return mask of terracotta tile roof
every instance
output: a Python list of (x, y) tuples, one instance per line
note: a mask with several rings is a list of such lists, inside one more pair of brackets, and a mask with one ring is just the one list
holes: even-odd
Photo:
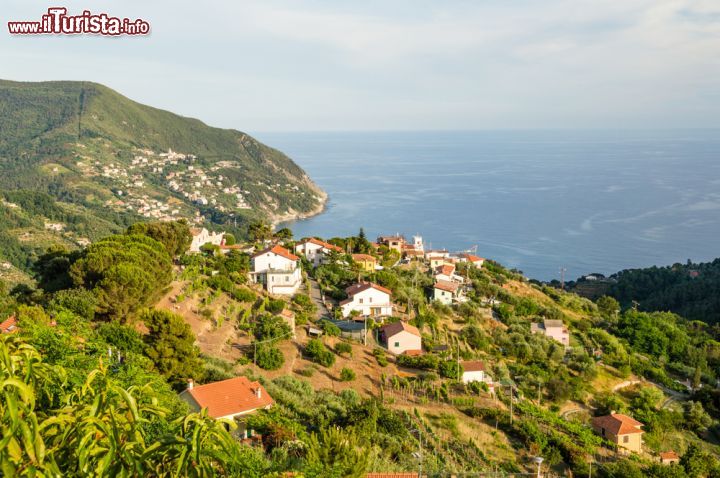
[(457, 292), (459, 286), (457, 283), (445, 281), (443, 280), (439, 280), (437, 281), (436, 281), (433, 287), (436, 289), (438, 289), (453, 293)]
[(322, 241), (316, 238), (307, 238), (300, 242), (299, 244), (311, 243), (325, 248), (327, 249), (334, 250), (338, 252), (344, 252), (343, 249), (338, 246)]
[(376, 262), (376, 258), (372, 256), (367, 254), (352, 254), (352, 256), (353, 260), (357, 262), (364, 261), (369, 261)]
[(377, 242), (382, 243), (392, 241), (396, 241), (407, 242), (404, 236), (402, 236), (398, 234), (399, 235), (391, 236), (382, 236), (378, 237)]
[(436, 273), (439, 274), (447, 275), (449, 276), (453, 274), (455, 270), (455, 266), (453, 265), (444, 264), (442, 265), (437, 267), (436, 269)]
[(462, 364), (463, 369), (465, 372), (469, 372), (484, 371), (485, 369), (484, 363), (481, 361), (464, 361), (460, 364)]
[(593, 418), (592, 421), (593, 426), (603, 428), (614, 435), (622, 435), (640, 433), (644, 432), (639, 428), (643, 426), (643, 424), (623, 414), (615, 414)]
[(355, 295), (370, 288), (373, 288), (389, 295), (391, 295), (392, 291), (386, 288), (371, 282), (364, 282), (362, 283), (358, 283), (348, 287), (344, 291), (350, 296)]
[(276, 245), (265, 249), (253, 255), (252, 258), (254, 258), (265, 254), (271, 252), (275, 254), (286, 258), (290, 260), (295, 261), (299, 260), (299, 257), (293, 254), (289, 251), (283, 247), (278, 245)]
[(384, 326), (380, 329), (385, 335), (386, 339), (387, 338), (391, 337), (401, 332), (401, 331), (405, 331), (417, 336), (421, 336), (419, 330), (415, 327), (407, 323), (402, 321), (398, 321)]
[(659, 456), (663, 460), (676, 460), (680, 458), (678, 454), (671, 450), (666, 452), (661, 452)]
[(466, 254), (462, 257), (464, 257), (469, 261), (471, 262), (484, 261), (485, 259), (478, 256), (469, 254)]
[(288, 318), (290, 319), (295, 317), (295, 313), (292, 311), (288, 309), (283, 309), (278, 315), (282, 317)]
[(0, 323), (0, 333), (11, 333), (18, 330), (17, 325), (17, 320), (14, 315), (7, 318), (7, 319)]
[(422, 350), (407, 350), (403, 352), (404, 355), (413, 356), (419, 356), (423, 354)]
[[(182, 393), (189, 393), (201, 408), (207, 408), (210, 416), (216, 418), (248, 412), (266, 407), (275, 402), (259, 382), (251, 382), (245, 377), (236, 377), (230, 379), (197, 386)], [(256, 396), (258, 388), (260, 392), (260, 397)]]
[(545, 319), (544, 322), (545, 329), (552, 328), (564, 328), (564, 324), (562, 320), (553, 320)]

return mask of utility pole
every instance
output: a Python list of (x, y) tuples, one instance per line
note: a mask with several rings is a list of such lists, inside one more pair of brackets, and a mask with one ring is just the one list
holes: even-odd
[(564, 290), (565, 277), (565, 273), (567, 270), (566, 268), (562, 267), (558, 270), (560, 270), (561, 282), (561, 290)]

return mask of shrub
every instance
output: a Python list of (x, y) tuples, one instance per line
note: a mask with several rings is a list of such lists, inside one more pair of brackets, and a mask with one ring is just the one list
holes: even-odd
[(341, 371), (340, 376), (340, 380), (344, 382), (352, 381), (356, 379), (356, 373), (351, 369), (347, 368), (343, 368)]
[(375, 348), (373, 351), (373, 355), (374, 355), (378, 363), (381, 367), (384, 367), (388, 365), (388, 360), (384, 350), (379, 348)]
[(325, 347), (325, 345), (318, 339), (311, 339), (305, 348), (305, 353), (309, 359), (326, 367), (329, 367), (333, 365), (335, 361), (335, 355)]
[(255, 293), (248, 289), (244, 288), (237, 287), (233, 289), (231, 294), (234, 299), (240, 302), (250, 303), (255, 301), (256, 297)]
[(257, 350), (255, 358), (257, 365), (264, 370), (277, 370), (284, 364), (285, 360), (283, 355), (279, 348), (273, 346), (269, 346), (260, 346)]
[(352, 347), (349, 343), (343, 342), (339, 342), (335, 347), (335, 351), (339, 354), (345, 354), (349, 356), (352, 356)]
[(341, 332), (340, 328), (335, 324), (327, 320), (321, 320), (318, 324), (327, 336), (331, 336), (335, 337), (340, 336)]
[(311, 367), (306, 367), (308, 368), (301, 369), (297, 371), (297, 373), (305, 377), (311, 377), (313, 376), (315, 372), (315, 368)]

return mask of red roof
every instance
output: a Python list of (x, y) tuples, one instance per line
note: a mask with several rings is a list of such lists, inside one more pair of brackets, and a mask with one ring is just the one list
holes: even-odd
[(370, 472), (365, 475), (365, 478), (417, 478), (419, 473), (414, 472)]
[(441, 280), (435, 281), (434, 288), (438, 289), (453, 293), (457, 292), (459, 286), (457, 283)]
[[(201, 408), (207, 408), (209, 416), (216, 418), (245, 413), (258, 409), (265, 408), (275, 402), (259, 382), (251, 382), (245, 377), (236, 377), (226, 380), (195, 386), (191, 389), (186, 390)], [(258, 398), (258, 389), (261, 393)]]
[(462, 364), (463, 369), (465, 372), (469, 372), (484, 371), (485, 367), (484, 368), (484, 363), (481, 361), (463, 361)]
[(468, 261), (473, 262), (483, 261), (486, 259), (476, 256), (477, 255), (465, 254), (464, 256)]
[(593, 426), (603, 428), (616, 436), (621, 435), (640, 433), (644, 433), (640, 428), (643, 424), (626, 415), (614, 413), (610, 415), (592, 418), (592, 422)]
[(665, 452), (661, 452), (659, 456), (663, 460), (676, 460), (680, 458), (678, 454), (673, 451), (669, 451)]
[(9, 317), (4, 321), (0, 323), (0, 333), (11, 333), (17, 330), (17, 320), (14, 315)]
[(454, 265), (443, 264), (445, 265), (438, 266), (436, 270), (436, 273), (450, 276), (454, 273), (455, 269)]
[(323, 247), (327, 249), (334, 250), (338, 252), (343, 252), (343, 249), (338, 246), (322, 241), (316, 238), (308, 238), (300, 242), (301, 243), (299, 244), (310, 243)]
[(389, 295), (391, 295), (392, 291), (386, 288), (371, 282), (364, 282), (362, 283), (358, 283), (348, 287), (344, 290), (350, 296), (355, 295), (363, 291), (373, 288)]
[(278, 245), (276, 245), (269, 248), (267, 248), (253, 255), (252, 258), (258, 257), (267, 253), (270, 252), (288, 259), (294, 261), (299, 260), (299, 257), (293, 254), (289, 251), (283, 247)]
[(385, 335), (386, 339), (404, 331), (408, 332), (419, 337), (421, 334), (417, 328), (407, 323), (402, 321), (398, 321), (384, 326), (380, 329)]

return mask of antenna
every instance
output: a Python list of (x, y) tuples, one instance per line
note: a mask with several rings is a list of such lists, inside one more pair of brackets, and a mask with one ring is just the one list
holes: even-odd
[(561, 290), (564, 290), (565, 280), (565, 273), (567, 270), (566, 268), (562, 267), (560, 267), (559, 272), (560, 270), (561, 282)]

